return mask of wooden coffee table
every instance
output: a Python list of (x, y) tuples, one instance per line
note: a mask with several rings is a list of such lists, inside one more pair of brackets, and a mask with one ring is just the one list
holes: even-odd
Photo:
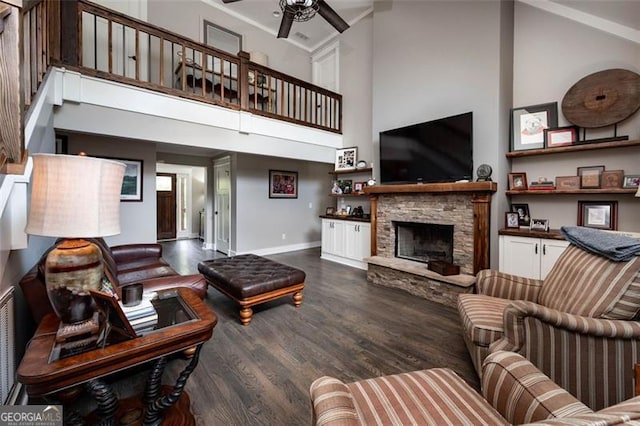
[[(140, 411), (142, 424), (158, 424), (164, 415), (169, 414), (174, 403), (181, 399), (187, 398), (183, 390), (189, 376), (197, 365), (202, 344), (210, 339), (217, 320), (216, 316), (192, 290), (181, 288), (162, 293), (163, 297), (176, 304), (177, 308), (165, 310), (165, 319), (160, 312), (159, 324), (164, 322), (164, 327), (142, 336), (60, 359), (52, 359), (55, 349), (55, 336), (60, 321), (55, 315), (47, 315), (40, 324), (25, 353), (17, 372), (18, 380), (25, 385), (30, 397), (43, 397), (49, 400), (61, 401), (65, 391), (83, 385), (85, 390), (93, 395), (99, 405), (94, 415), (101, 420), (110, 420), (122, 414), (116, 395), (107, 383), (100, 378), (154, 360), (143, 397), (145, 404)], [(163, 392), (161, 384), (162, 375), (168, 355), (196, 347), (195, 351), (189, 363), (181, 373), (170, 393)], [(190, 411), (186, 417), (181, 413), (180, 424), (194, 424)]]

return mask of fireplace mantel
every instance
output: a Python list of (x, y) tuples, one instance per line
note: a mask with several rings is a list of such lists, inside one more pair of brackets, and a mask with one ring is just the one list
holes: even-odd
[(493, 193), (497, 191), (497, 183), (490, 181), (484, 181), (480, 182), (462, 182), (440, 183), (411, 184), (389, 185), (377, 185), (365, 187), (364, 192), (368, 194), (383, 194), (406, 193), (447, 193), (462, 192), (485, 193)]
[[(403, 198), (416, 196), (417, 199), (426, 195), (435, 197), (448, 196), (463, 197), (465, 203), (469, 202), (473, 211), (473, 274), (490, 267), (489, 256), (490, 206), (492, 194), (497, 191), (497, 183), (484, 181), (482, 182), (428, 183), (422, 184), (381, 185), (367, 186), (364, 191), (370, 195), (371, 205), (371, 240), (372, 256), (378, 255), (378, 233), (384, 230), (379, 228), (379, 218), (378, 203), (392, 201), (399, 197)], [(386, 229), (387, 216), (383, 221), (381, 227)], [(471, 219), (469, 211), (469, 224)]]

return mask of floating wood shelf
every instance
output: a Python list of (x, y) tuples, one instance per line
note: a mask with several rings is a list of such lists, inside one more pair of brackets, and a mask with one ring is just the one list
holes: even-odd
[(604, 189), (586, 189), (564, 190), (512, 190), (506, 191), (506, 194), (510, 196), (519, 195), (569, 195), (574, 194), (578, 195), (585, 194), (635, 194), (638, 189), (632, 188), (633, 189), (621, 188), (606, 188)]
[(360, 173), (371, 172), (373, 168), (358, 168), (354, 169), (344, 170), (339, 170), (328, 172), (328, 173), (332, 175), (351, 174)]
[(594, 150), (602, 149), (619, 148), (638, 146), (640, 146), (640, 139), (635, 140), (617, 141), (586, 143), (582, 143), (574, 145), (549, 148), (537, 149), (518, 151), (514, 151), (506, 153), (506, 158), (513, 158), (544, 155), (571, 152)]

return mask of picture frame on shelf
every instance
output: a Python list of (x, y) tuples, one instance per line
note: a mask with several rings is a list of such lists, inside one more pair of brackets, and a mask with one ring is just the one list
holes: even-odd
[(350, 179), (344, 179), (346, 180), (342, 180), (338, 181), (339, 186), (342, 190), (342, 194), (351, 194), (353, 190), (353, 181)]
[(524, 190), (528, 189), (526, 173), (516, 172), (508, 173), (509, 190)]
[(511, 212), (514, 212), (518, 214), (518, 219), (519, 227), (529, 228), (530, 224), (530, 213), (528, 204), (524, 203), (515, 203), (510, 205)]
[(564, 126), (566, 127), (549, 128), (543, 130), (544, 134), (544, 147), (549, 148), (572, 145), (578, 141), (579, 130), (577, 126)]
[(298, 172), (294, 171), (269, 170), (269, 199), (298, 199)]
[(535, 231), (539, 231), (548, 232), (549, 228), (549, 220), (547, 219), (531, 219), (530, 226), (530, 230)]
[(505, 228), (512, 229), (517, 229), (520, 227), (519, 222), (519, 216), (517, 212), (506, 212), (505, 215)]
[(335, 214), (335, 210), (334, 207), (327, 207), (325, 213), (325, 215), (331, 216)]
[(602, 172), (601, 181), (601, 188), (609, 188), (614, 189), (622, 187), (624, 175), (624, 170), (606, 170)]
[(605, 166), (587, 166), (583, 167), (577, 167), (577, 173), (580, 178), (580, 189), (597, 189), (601, 188), (601, 180), (602, 174), (605, 170)]
[(556, 190), (576, 190), (580, 189), (580, 176), (559, 176), (555, 178), (555, 182)]
[(336, 150), (335, 165), (335, 171), (355, 170), (357, 165), (357, 147), (350, 147)]
[(354, 182), (353, 187), (353, 191), (356, 193), (362, 193), (367, 184), (366, 182)]
[(510, 144), (511, 151), (515, 151), (535, 149), (539, 149), (545, 147), (544, 138), (544, 129), (557, 128), (558, 120), (558, 113), (557, 102), (547, 103), (511, 109), (511, 133)]
[(626, 189), (637, 189), (640, 185), (640, 175), (625, 175), (623, 179), (623, 183), (622, 187)]
[(608, 230), (617, 230), (617, 215), (618, 201), (580, 201), (578, 201), (578, 216), (577, 225), (587, 227)]

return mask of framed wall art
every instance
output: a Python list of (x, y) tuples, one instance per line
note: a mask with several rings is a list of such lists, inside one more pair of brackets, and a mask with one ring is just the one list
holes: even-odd
[(577, 173), (580, 178), (580, 189), (596, 189), (601, 187), (601, 176), (605, 169), (605, 166), (589, 166), (585, 167), (577, 167)]
[(269, 170), (269, 198), (284, 199), (293, 199), (298, 198), (298, 173), (294, 171)]
[(574, 126), (568, 126), (564, 127), (544, 129), (544, 148), (552, 148), (554, 147), (571, 145), (578, 141), (578, 127)]
[(356, 169), (357, 161), (357, 147), (349, 147), (351, 148), (336, 149), (335, 167), (335, 171), (348, 170), (352, 170)]
[(98, 157), (114, 160), (125, 164), (126, 168), (125, 169), (120, 198), (121, 202), (143, 202), (143, 161), (141, 160), (116, 158), (114, 157)]
[(557, 127), (558, 118), (557, 107), (557, 102), (548, 103), (524, 107), (514, 108), (511, 111), (511, 150), (514, 151), (544, 148), (544, 130)]
[(577, 225), (586, 227), (610, 230), (617, 230), (617, 201), (578, 201), (578, 216)]

